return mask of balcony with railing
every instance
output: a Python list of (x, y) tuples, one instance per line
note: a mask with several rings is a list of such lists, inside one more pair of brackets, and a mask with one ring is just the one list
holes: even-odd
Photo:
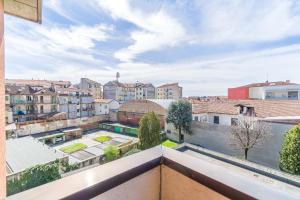
[(17, 99), (13, 99), (11, 102), (11, 104), (32, 104), (35, 102), (33, 100), (29, 100)]
[(208, 199), (300, 199), (300, 180), (296, 178), (289, 179), (281, 175), (265, 170), (247, 166), (246, 168), (244, 164), (229, 159), (210, 154), (206, 152), (199, 153), (190, 148), (183, 146), (180, 150), (168, 149), (161, 147), (157, 147), (96, 167), (65, 177), (61, 179), (29, 190), (9, 197), (6, 199), (20, 199), (24, 200), (31, 199), (89, 199), (100, 200), (104, 199), (117, 200), (128, 199), (141, 200), (152, 200), (187, 199), (191, 200)]

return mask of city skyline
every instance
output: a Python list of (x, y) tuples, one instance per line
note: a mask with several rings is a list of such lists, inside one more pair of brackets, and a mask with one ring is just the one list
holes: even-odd
[(43, 4), (43, 26), (15, 19), (9, 16), (5, 16), (6, 50), (6, 78), (69, 80), (76, 84), (82, 76), (99, 82), (103, 84), (114, 79), (117, 71), (121, 73), (120, 82), (150, 82), (157, 86), (164, 83), (178, 82), (184, 87), (183, 96), (225, 95), (228, 88), (246, 84), (250, 82), (265, 82), (268, 76), (269, 81), (290, 80), (297, 83), (300, 79), (297, 75), (300, 69), (296, 66), (300, 64), (300, 29), (297, 25), (300, 21), (300, 5), (295, 1), (276, 1), (226, 2), (218, 1), (211, 3), (203, 1), (179, 1), (172, 3), (168, 1), (113, 1), (100, 1), (90, 0), (75, 4), (71, 1), (65, 1), (45, 0)]

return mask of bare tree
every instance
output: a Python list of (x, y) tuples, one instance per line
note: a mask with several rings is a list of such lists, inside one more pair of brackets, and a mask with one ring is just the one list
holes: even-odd
[(271, 131), (270, 127), (267, 123), (260, 120), (258, 120), (253, 117), (246, 117), (246, 116), (238, 119), (238, 121), (236, 125), (231, 127), (231, 135), (232, 135), (231, 139), (232, 145), (244, 151), (244, 158), (247, 159), (249, 150), (252, 149), (257, 146), (262, 144), (265, 140), (265, 139), (271, 135)]

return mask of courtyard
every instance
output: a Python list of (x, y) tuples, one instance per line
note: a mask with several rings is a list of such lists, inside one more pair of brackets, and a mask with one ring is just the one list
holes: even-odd
[(137, 144), (138, 140), (137, 138), (119, 134), (107, 131), (100, 130), (87, 134), (83, 135), (82, 138), (76, 139), (63, 143), (57, 144), (51, 147), (55, 149), (55, 150), (69, 157), (69, 164), (79, 163), (81, 167), (83, 167), (99, 163), (102, 157), (104, 152), (104, 148), (110, 145), (114, 145), (121, 149), (121, 148), (126, 147)]

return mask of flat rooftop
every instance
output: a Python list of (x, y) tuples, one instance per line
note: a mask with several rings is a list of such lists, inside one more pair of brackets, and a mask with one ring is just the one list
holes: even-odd
[[(137, 138), (125, 135), (115, 133), (107, 131), (103, 131), (102, 130), (98, 131), (94, 131), (93, 133), (89, 133), (84, 135), (80, 138), (69, 141), (62, 143), (57, 144), (51, 148), (56, 149), (57, 152), (60, 152), (65, 155), (69, 157), (69, 162), (70, 164), (79, 163), (90, 159), (93, 158), (101, 156), (104, 154), (104, 148), (109, 145), (116, 145), (116, 146), (129, 144), (133, 144), (139, 141), (138, 140)], [(80, 143), (86, 145), (87, 147), (79, 151), (70, 154), (64, 153), (60, 149), (76, 143)], [(96, 138), (100, 136), (108, 136), (112, 138), (111, 140), (102, 143), (95, 140), (95, 138)]]
[(6, 140), (6, 162), (8, 170), (10, 174), (19, 172), (38, 164), (43, 164), (51, 162), (57, 159), (63, 158), (65, 156), (61, 153), (52, 148), (42, 143), (30, 136), (26, 137)]

